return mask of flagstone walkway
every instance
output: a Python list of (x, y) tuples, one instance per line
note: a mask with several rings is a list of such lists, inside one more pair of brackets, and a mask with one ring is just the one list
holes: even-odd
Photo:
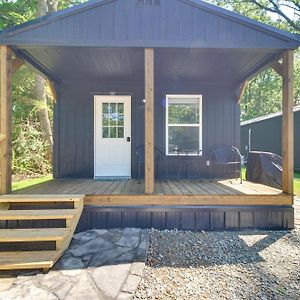
[(0, 274), (0, 299), (10, 300), (11, 299), (29, 299), (50, 300), (109, 299), (132, 299), (139, 283), (145, 266), (145, 262), (149, 245), (149, 234), (147, 230), (128, 228), (124, 229), (100, 230), (91, 230), (75, 234), (69, 248), (48, 274), (44, 274), (37, 272), (24, 272), (16, 274)]

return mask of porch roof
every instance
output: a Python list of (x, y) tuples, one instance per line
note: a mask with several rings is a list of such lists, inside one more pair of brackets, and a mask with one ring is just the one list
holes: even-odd
[(239, 84), (280, 56), (284, 50), (297, 48), (300, 43), (299, 35), (291, 34), (199, 0), (161, 0), (157, 1), (131, 0), (95, 0), (4, 30), (0, 34), (0, 44), (10, 45), (16, 53), (54, 81), (92, 80), (111, 81), (135, 81), (143, 76), (143, 48), (150, 47), (157, 49), (156, 61), (159, 61), (162, 79), (171, 79)]

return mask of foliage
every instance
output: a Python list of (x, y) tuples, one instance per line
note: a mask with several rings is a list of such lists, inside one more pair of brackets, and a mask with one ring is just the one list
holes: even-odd
[(28, 175), (47, 174), (51, 171), (51, 167), (48, 162), (46, 149), (43, 138), (41, 132), (37, 128), (39, 127), (37, 123), (30, 119), (30, 115), (27, 119), (20, 123), (18, 129), (14, 131), (13, 150), (13, 173), (17, 173), (19, 176), (23, 174)]
[(276, 27), (283, 30), (299, 32), (300, 30), (300, 0), (210, 0), (211, 3), (218, 5), (246, 16), (256, 20)]
[[(14, 74), (13, 81), (13, 154), (12, 166), (14, 177), (21, 177), (42, 175), (51, 172), (51, 167), (47, 155), (47, 146), (41, 132), (38, 116), (39, 101), (35, 100), (35, 79), (34, 72), (26, 66), (24, 66)], [(0, 0), (0, 30), (4, 28), (22, 23), (35, 18), (37, 6), (36, 0)], [(77, 0), (64, 0), (59, 2), (59, 10), (82, 2)], [(48, 90), (47, 96), (47, 100), (49, 115), (51, 123), (53, 118), (52, 108), (53, 106), (51, 97)]]
[[(282, 107), (282, 81), (280, 76), (271, 69), (268, 69), (263, 72), (250, 81), (246, 89), (241, 102), (241, 120), (243, 121), (275, 112), (280, 111)], [(283, 5), (288, 5), (295, 6), (295, 19), (293, 20), (294, 24), (299, 24), (299, 14), (297, 17), (297, 10), (299, 7), (299, 0), (288, 1), (270, 0), (260, 0), (256, 1), (240, 0), (211, 0), (211, 2), (256, 20), (276, 27), (280, 29), (291, 31), (297, 31), (297, 29), (277, 12), (276, 16), (269, 11), (280, 2), (281, 6), (278, 6), (278, 10), (283, 10)], [(295, 63), (294, 74), (295, 76), (294, 91), (295, 96), (294, 105), (300, 105), (300, 52), (298, 51), (295, 56)]]
[[(14, 74), (13, 81), (13, 143), (13, 158), (12, 162), (13, 174), (23, 177), (24, 176), (34, 176), (38, 174), (46, 174), (51, 172), (51, 166), (48, 161), (46, 144), (43, 138), (39, 123), (37, 111), (37, 105), (38, 101), (35, 101), (35, 84), (33, 72), (27, 67), (23, 66), (19, 71)], [(50, 98), (48, 100), (50, 117), (53, 118), (52, 109), (52, 102)]]
[(14, 1), (8, 0), (0, 0), (0, 29), (19, 24), (25, 22), (30, 19), (34, 18), (34, 17), (36, 13), (36, 0), (18, 0)]

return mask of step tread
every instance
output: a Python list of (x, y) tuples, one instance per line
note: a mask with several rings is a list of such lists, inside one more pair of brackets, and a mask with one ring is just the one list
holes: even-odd
[(47, 202), (51, 203), (52, 202), (77, 202), (83, 200), (84, 196), (85, 195), (48, 195), (50, 194), (44, 195), (23, 195), (11, 194), (9, 195), (4, 195), (0, 196), (0, 203), (16, 203), (37, 202)]
[(67, 228), (34, 228), (32, 229), (0, 229), (0, 242), (22, 242), (45, 241), (60, 241), (64, 239), (67, 235), (69, 233), (69, 229)]
[(73, 218), (74, 214), (76, 213), (77, 209), (49, 209), (45, 210), (0, 210), (0, 220), (34, 220), (55, 219), (69, 219)]
[(0, 270), (24, 269), (47, 269), (52, 267), (61, 255), (61, 251), (19, 251), (15, 252), (0, 252)]

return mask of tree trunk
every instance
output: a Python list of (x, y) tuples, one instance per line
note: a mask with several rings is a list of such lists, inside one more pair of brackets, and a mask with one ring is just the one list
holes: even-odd
[[(47, 101), (45, 89), (45, 80), (41, 75), (36, 75), (35, 86), (36, 94), (36, 98), (38, 102), (37, 106), (40, 124), (42, 132), (44, 139), (47, 143), (48, 157), (49, 161), (52, 162), (53, 146), (53, 139), (51, 127), (49, 119)], [(47, 12), (47, 4), (46, 0), (37, 0), (37, 17), (44, 16)]]
[(47, 0), (48, 13), (52, 13), (57, 11), (58, 4), (58, 0)]

